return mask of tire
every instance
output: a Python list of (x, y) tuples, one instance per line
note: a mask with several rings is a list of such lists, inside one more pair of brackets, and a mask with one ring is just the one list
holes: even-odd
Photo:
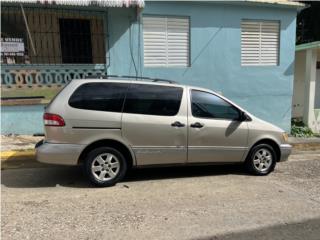
[(84, 167), (85, 173), (91, 183), (99, 187), (107, 187), (115, 185), (118, 182), (123, 179), (127, 171), (127, 163), (122, 153), (115, 149), (110, 147), (100, 147), (91, 151), (86, 157)]
[(258, 144), (252, 148), (246, 160), (245, 165), (247, 170), (252, 174), (262, 176), (267, 175), (273, 171), (276, 165), (276, 154), (272, 146), (271, 146), (267, 144)]

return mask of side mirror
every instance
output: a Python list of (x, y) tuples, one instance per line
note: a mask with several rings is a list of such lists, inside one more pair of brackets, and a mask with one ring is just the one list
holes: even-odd
[(243, 111), (240, 112), (239, 121), (243, 122), (244, 121), (250, 121), (253, 120), (249, 117), (251, 116), (249, 116)]

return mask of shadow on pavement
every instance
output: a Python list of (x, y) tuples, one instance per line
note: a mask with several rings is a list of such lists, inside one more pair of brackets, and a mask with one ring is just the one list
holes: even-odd
[(289, 223), (279, 224), (262, 228), (258, 228), (254, 230), (250, 230), (238, 232), (233, 232), (221, 235), (211, 236), (212, 237), (197, 238), (193, 240), (271, 240), (269, 239), (276, 240), (282, 240), (286, 239), (295, 240), (320, 240), (320, 218), (316, 218), (312, 219), (295, 223)]
[[(62, 186), (66, 187), (83, 188), (93, 187), (87, 180), (83, 173), (82, 169), (78, 166), (74, 167), (56, 167), (13, 169), (11, 169), (2, 171), (1, 180), (2, 185), (11, 188), (27, 188), (50, 187)], [(129, 172), (125, 178), (120, 184), (124, 184), (127, 182), (143, 181), (180, 178), (202, 177), (206, 176), (229, 175), (227, 174), (236, 175), (245, 175), (246, 173), (241, 165), (217, 165), (215, 166), (198, 166), (155, 168), (134, 169)]]

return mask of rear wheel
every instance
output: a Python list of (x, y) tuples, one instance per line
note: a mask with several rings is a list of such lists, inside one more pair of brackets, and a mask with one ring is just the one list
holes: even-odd
[(276, 154), (272, 146), (271, 146), (267, 144), (260, 144), (255, 146), (254, 146), (250, 152), (246, 161), (246, 168), (252, 173), (256, 175), (266, 175), (273, 171), (275, 167), (276, 163)]
[(104, 187), (112, 186), (121, 180), (125, 176), (127, 169), (127, 164), (123, 155), (117, 150), (113, 148), (109, 147), (100, 147), (93, 150), (87, 155), (84, 167), (85, 167), (85, 172), (87, 176), (92, 183), (97, 186)]

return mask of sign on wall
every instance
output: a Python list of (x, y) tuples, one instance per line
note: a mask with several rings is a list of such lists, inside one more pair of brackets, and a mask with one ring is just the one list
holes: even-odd
[(1, 38), (1, 56), (24, 56), (25, 48), (23, 40), (23, 38)]

